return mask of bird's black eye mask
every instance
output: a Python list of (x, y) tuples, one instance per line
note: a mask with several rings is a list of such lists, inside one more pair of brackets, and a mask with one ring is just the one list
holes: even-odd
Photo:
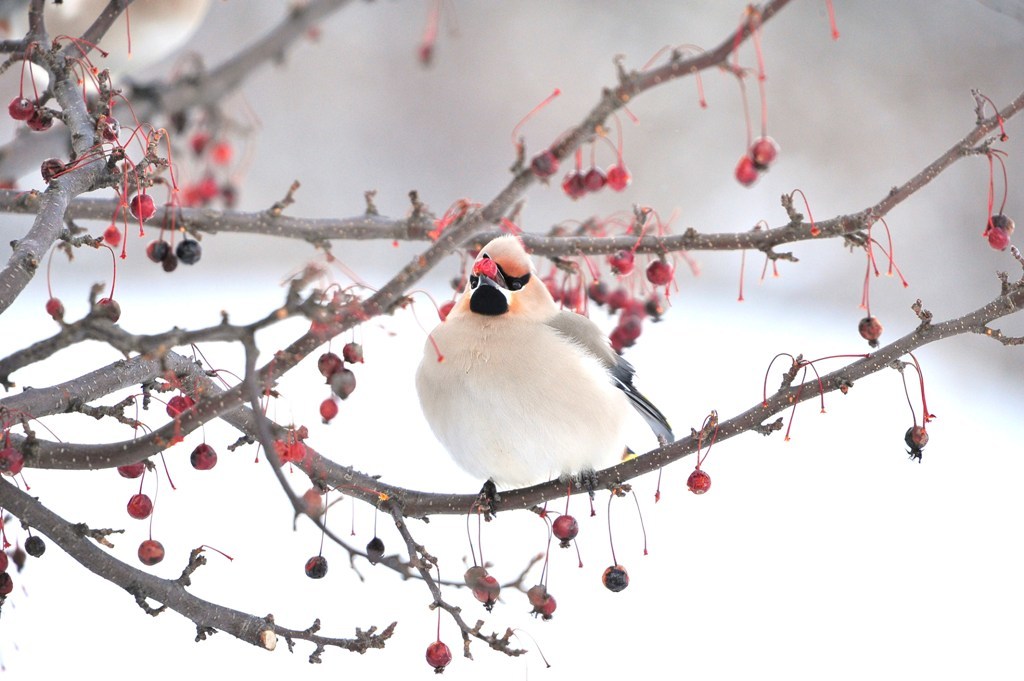
[[(494, 262), (497, 270), (497, 276), (494, 280), (498, 285), (510, 291), (518, 291), (525, 287), (531, 277), (530, 271), (519, 277), (510, 277), (497, 262)], [(479, 284), (479, 275), (473, 274), (470, 278), (470, 282), (471, 288), (476, 288)], [(481, 255), (481, 259), (491, 260), (488, 255), (485, 253)]]

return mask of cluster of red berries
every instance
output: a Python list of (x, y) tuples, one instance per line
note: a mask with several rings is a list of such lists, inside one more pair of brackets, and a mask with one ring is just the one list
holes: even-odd
[[(137, 555), (140, 562), (147, 566), (154, 566), (163, 560), (165, 553), (163, 545), (150, 537), (139, 544)], [(151, 516), (154, 508), (154, 504), (151, 498), (140, 491), (129, 499), (127, 506), (127, 512), (133, 519), (145, 519)], [(141, 461), (117, 467), (118, 473), (123, 477), (130, 479), (140, 478), (146, 470), (146, 463)], [(172, 408), (168, 406), (169, 414)]]
[(1010, 240), (1015, 227), (1014, 221), (1001, 213), (991, 216), (983, 234), (986, 237), (991, 248), (1002, 251), (1006, 249), (1010, 244)]
[(188, 142), (194, 157), (204, 159), (207, 163), (207, 170), (199, 181), (183, 186), (181, 194), (181, 205), (188, 207), (206, 207), (219, 197), (227, 208), (233, 207), (237, 198), (237, 190), (229, 181), (219, 185), (213, 170), (218, 167), (223, 168), (229, 166), (234, 156), (232, 144), (226, 139), (214, 139), (208, 132), (198, 131), (193, 134)]
[[(330, 385), (334, 395), (343, 400), (347, 398), (354, 390), (356, 386), (355, 374), (344, 364), (364, 363), (364, 359), (362, 347), (359, 343), (349, 342), (343, 348), (341, 357), (332, 352), (325, 353), (319, 357), (317, 365), (319, 371), (325, 378), (325, 382)], [(334, 397), (328, 397), (321, 404), (319, 410), (324, 423), (329, 423), (338, 413), (338, 404)]]
[[(580, 168), (575, 169), (566, 174), (561, 184), (563, 192), (569, 197), (576, 200), (589, 193), (595, 193), (607, 186), (618, 192), (623, 191), (630, 183), (632, 178), (625, 166), (617, 163), (608, 167), (607, 173), (595, 165), (585, 172)], [(532, 164), (533, 173), (537, 174), (536, 167)]]
[(24, 457), (21, 451), (13, 447), (8, 446), (0, 450), (0, 474), (8, 475), (12, 477), (20, 473), (24, 465)]
[(198, 241), (184, 237), (172, 251), (170, 244), (162, 239), (151, 242), (146, 249), (146, 255), (152, 261), (161, 265), (166, 272), (174, 271), (180, 262), (191, 266), (200, 260), (202, 253), (202, 248)]
[(11, 100), (8, 108), (10, 117), (18, 121), (24, 121), (29, 128), (34, 131), (44, 131), (52, 127), (54, 115), (52, 111), (40, 106), (37, 101), (32, 101), (24, 97), (20, 96)]
[(779, 146), (771, 137), (763, 136), (755, 140), (744, 155), (740, 159), (735, 170), (735, 176), (738, 182), (744, 186), (751, 186), (758, 178), (760, 173), (768, 170), (769, 166), (775, 161), (779, 152)]
[(624, 349), (634, 345), (642, 332), (644, 319), (649, 317), (654, 321), (659, 321), (664, 311), (661, 298), (655, 293), (645, 301), (635, 298), (622, 286), (611, 292), (603, 281), (595, 280), (588, 289), (588, 297), (598, 305), (606, 306), (610, 312), (620, 312), (617, 324), (610, 334), (609, 339), (614, 350), (621, 354)]

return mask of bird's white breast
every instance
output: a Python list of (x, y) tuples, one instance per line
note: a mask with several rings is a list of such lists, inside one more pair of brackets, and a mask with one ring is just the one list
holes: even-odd
[(437, 436), (459, 465), (475, 476), (491, 479), (502, 486), (518, 486), (539, 482), (566, 474), (616, 463), (623, 449), (621, 430), (629, 407), (625, 396), (613, 386), (605, 368), (582, 348), (544, 324), (502, 316), (490, 318), (473, 315), (444, 322), (432, 333), (445, 359), (441, 363), (429, 342), (417, 375), (417, 387), (425, 416)]

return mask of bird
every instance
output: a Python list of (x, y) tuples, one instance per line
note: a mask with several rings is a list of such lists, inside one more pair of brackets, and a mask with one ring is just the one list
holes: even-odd
[(666, 417), (633, 386), (634, 368), (611, 347), (607, 338), (592, 320), (571, 310), (561, 309), (552, 297), (518, 236), (504, 235), (492, 240), (478, 252), (466, 285), (447, 317), (430, 334), (415, 378), (423, 415), (437, 438), (463, 470), (500, 488), (519, 487), (555, 479), (578, 479), (621, 460), (624, 449), (623, 430), (632, 406), (646, 420), (661, 444), (675, 440)]

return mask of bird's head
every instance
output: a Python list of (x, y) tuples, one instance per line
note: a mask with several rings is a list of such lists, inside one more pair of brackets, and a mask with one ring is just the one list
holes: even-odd
[(558, 309), (546, 287), (537, 274), (532, 260), (517, 237), (506, 235), (494, 239), (481, 249), (473, 265), (467, 286), (454, 310), (457, 314), (480, 315), (494, 317), (504, 315), (543, 320), (556, 313)]

